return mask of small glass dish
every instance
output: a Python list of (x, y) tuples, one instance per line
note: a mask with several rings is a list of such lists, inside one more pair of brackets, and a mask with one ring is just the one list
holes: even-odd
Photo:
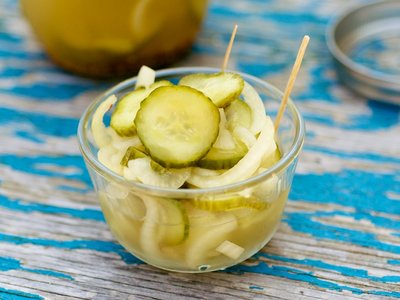
[[(116, 239), (131, 253), (148, 264), (171, 271), (196, 273), (220, 270), (239, 263), (249, 258), (265, 246), (278, 228), (291, 186), (299, 154), (303, 145), (305, 133), (305, 126), (301, 115), (290, 99), (280, 124), (276, 137), (281, 155), (280, 160), (274, 165), (248, 179), (227, 185), (209, 188), (195, 189), (186, 188), (174, 189), (151, 186), (128, 180), (105, 167), (97, 158), (98, 149), (92, 138), (91, 125), (94, 113), (100, 104), (113, 94), (119, 99), (134, 88), (137, 77), (124, 81), (107, 91), (93, 102), (84, 113), (80, 121), (78, 131), (79, 146), (91, 177), (107, 222)], [(283, 94), (273, 86), (262, 80), (247, 74), (238, 73), (257, 90), (263, 100), (268, 114), (274, 119)], [(183, 76), (195, 73), (215, 73), (221, 70), (211, 68), (192, 67), (160, 70), (156, 72), (156, 80), (169, 80), (176, 83)], [(226, 255), (221, 248), (233, 246), (234, 255)], [(243, 204), (233, 207), (225, 203), (227, 199), (238, 201)], [(262, 205), (252, 205), (253, 198), (261, 199)], [(177, 217), (165, 222), (165, 213)], [(109, 111), (108, 116), (113, 112)]]

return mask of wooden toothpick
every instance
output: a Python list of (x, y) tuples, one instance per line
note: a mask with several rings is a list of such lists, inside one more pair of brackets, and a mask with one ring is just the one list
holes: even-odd
[(278, 130), (280, 121), (283, 115), (288, 100), (296, 79), (299, 70), (308, 44), (310, 39), (310, 38), (307, 34), (303, 39), (298, 51), (296, 59), (286, 86), (284, 93), (275, 122), (274, 121), (275, 133)]
[(231, 36), (230, 41), (226, 50), (224, 59), (223, 64), (221, 69), (223, 73), (224, 72), (227, 66), (231, 51), (236, 34), (238, 27), (237, 23), (236, 25), (235, 23)]

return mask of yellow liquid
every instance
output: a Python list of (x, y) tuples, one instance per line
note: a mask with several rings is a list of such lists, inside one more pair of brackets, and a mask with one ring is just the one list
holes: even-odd
[(170, 0), (166, 1), (152, 0), (47, 0), (20, 0), (21, 7), (30, 24), (51, 57), (60, 65), (70, 70), (86, 75), (98, 77), (105, 77), (135, 73), (141, 65), (145, 64), (151, 67), (155, 68), (168, 64), (187, 51), (192, 43), (201, 24), (207, 5), (207, 0)]
[[(164, 236), (182, 232), (182, 223), (177, 224), (173, 219), (168, 223), (161, 224), (160, 219), (153, 219), (154, 215), (148, 216), (154, 213), (147, 210), (144, 201), (149, 201), (150, 197), (141, 201), (138, 196), (129, 195), (122, 199), (114, 199), (107, 197), (105, 193), (100, 193), (100, 202), (106, 219), (112, 232), (120, 243), (130, 252), (147, 263), (164, 269), (183, 272), (197, 272), (218, 270), (234, 265), (250, 257), (262, 248), (271, 239), (279, 224), (289, 192), (285, 190), (272, 197), (275, 199), (265, 199), (268, 205), (261, 209), (246, 207), (241, 207), (224, 211), (210, 211), (193, 206), (194, 202), (190, 200), (180, 200), (180, 208), (186, 213), (188, 225), (184, 239), (175, 241), (172, 245)], [(224, 241), (228, 241), (244, 249), (239, 257), (232, 258), (216, 250)], [(158, 203), (158, 208), (162, 207), (162, 201), (169, 201), (161, 198), (154, 198), (153, 200)]]

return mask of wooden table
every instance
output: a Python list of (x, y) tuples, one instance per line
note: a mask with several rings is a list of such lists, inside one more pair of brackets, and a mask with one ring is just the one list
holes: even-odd
[(233, 23), (240, 24), (229, 67), (264, 78), (283, 90), (302, 36), (308, 33), (312, 39), (293, 96), (307, 122), (307, 139), (297, 171), (283, 221), (279, 230), (269, 244), (249, 261), (223, 271), (199, 275), (182, 274), (163, 271), (142, 263), (129, 254), (115, 242), (105, 223), (77, 146), (76, 131), (79, 117), (91, 100), (105, 90), (108, 84), (80, 78), (61, 71), (50, 62), (32, 36), (18, 12), (16, 0), (1, 0), (0, 5), (0, 299), (283, 299), (371, 299), (400, 298), (400, 142), (399, 107), (357, 96), (339, 84), (325, 41), (325, 29), (332, 15), (348, 5), (362, 1), (348, 0), (325, 1), (265, 0), (211, 0), (208, 16), (191, 54), (178, 65), (220, 66)]

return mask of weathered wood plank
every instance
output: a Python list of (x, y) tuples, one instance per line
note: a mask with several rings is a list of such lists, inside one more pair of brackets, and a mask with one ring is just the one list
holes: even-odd
[(229, 67), (266, 79), (284, 89), (301, 36), (310, 33), (312, 40), (293, 94), (307, 122), (307, 138), (284, 219), (272, 241), (252, 259), (227, 270), (206, 274), (182, 274), (163, 271), (142, 263), (128, 254), (115, 241), (104, 222), (75, 138), (78, 119), (90, 101), (110, 85), (73, 76), (56, 69), (45, 56), (18, 12), (15, 1), (3, 0), (0, 5), (0, 299), (16, 297), (35, 299), (297, 299), (305, 300), (324, 299), (367, 299), (400, 298), (400, 191), (398, 183), (400, 149), (397, 142), (400, 135), (399, 109), (362, 98), (343, 88), (338, 82), (325, 43), (326, 26), (332, 14), (348, 5), (364, 2), (360, 0), (317, 1), (313, 0), (257, 1), (216, 0), (210, 3), (210, 11), (192, 53), (176, 65), (203, 65), (220, 67), (233, 22), (240, 24)]

